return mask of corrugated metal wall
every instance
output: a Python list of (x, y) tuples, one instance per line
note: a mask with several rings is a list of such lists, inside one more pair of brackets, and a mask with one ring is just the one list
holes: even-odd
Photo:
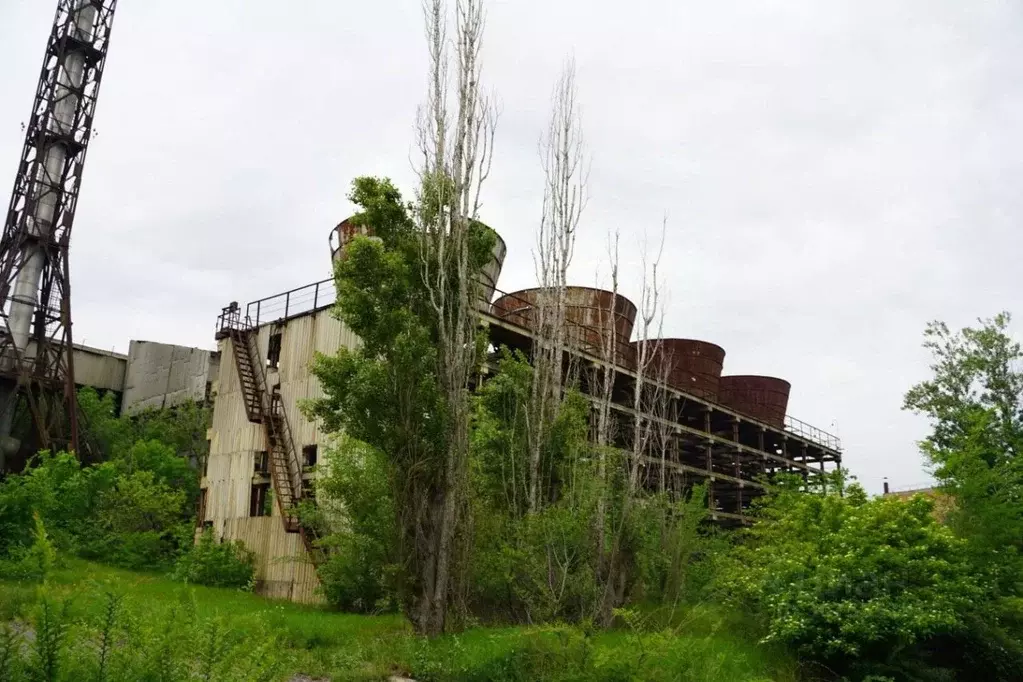
[[(204, 485), (207, 489), (206, 517), (220, 537), (242, 540), (257, 556), (257, 578), (261, 594), (306, 602), (318, 600), (315, 571), (305, 560), (300, 535), (285, 533), (275, 505), (272, 517), (249, 517), (250, 495), (253, 482), (255, 453), (266, 449), (262, 426), (249, 422), (245, 410), (230, 339), (220, 341), (222, 367), (214, 389), (216, 396), (210, 433), (210, 455)], [(318, 444), (321, 458), (328, 441), (316, 424), (310, 422), (299, 412), (298, 403), (302, 399), (322, 397), (318, 381), (308, 371), (316, 351), (332, 355), (341, 347), (356, 347), (359, 339), (325, 310), (287, 321), (282, 327), (267, 325), (258, 329), (258, 345), (264, 364), (271, 334), (282, 332), (278, 370), (266, 369), (268, 386), (278, 382), (297, 451), (306, 445)]]

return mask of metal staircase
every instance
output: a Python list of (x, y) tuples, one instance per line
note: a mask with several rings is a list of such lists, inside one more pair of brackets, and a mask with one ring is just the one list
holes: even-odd
[(314, 529), (302, 525), (298, 516), (298, 504), (303, 498), (303, 463), (296, 449), (278, 386), (268, 387), (258, 347), (256, 329), (241, 321), (239, 311), (228, 308), (221, 317), (217, 337), (230, 339), (247, 416), (250, 422), (261, 424), (265, 435), (272, 485), (277, 506), (287, 533), (300, 533), (305, 548), (316, 566), (321, 552), (313, 545), (317, 537)]

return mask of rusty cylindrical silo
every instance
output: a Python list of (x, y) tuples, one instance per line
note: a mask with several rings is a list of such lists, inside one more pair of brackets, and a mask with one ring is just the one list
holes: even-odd
[(330, 234), (329, 241), (331, 252), (332, 263), (336, 263), (342, 258), (349, 243), (358, 235), (368, 236), (372, 233), (367, 226), (362, 226), (352, 223), (354, 216), (347, 218), (335, 227)]
[(489, 304), (494, 295), (507, 253), (507, 246), (499, 234), (491, 228), (484, 226), (493, 236), (495, 241), (492, 251), (492, 257), (482, 269), (478, 279), (481, 289), (480, 311), (487, 312), (490, 308)]
[[(481, 270), (478, 279), (481, 288), (480, 297), (480, 310), (485, 312), (489, 310), (489, 303), (494, 294), (507, 252), (506, 244), (499, 234), (491, 228), (480, 223), (478, 224), (493, 234), (495, 241), (491, 258)], [(331, 253), (332, 263), (338, 262), (344, 255), (347, 246), (357, 235), (372, 236), (372, 231), (369, 227), (354, 224), (352, 216), (343, 221), (331, 231), (329, 238)]]
[[(566, 304), (565, 313), (567, 343), (584, 351), (602, 357), (613, 336), (619, 362), (631, 354), (627, 353), (637, 311), (636, 306), (621, 294), (595, 288), (570, 286), (565, 289)], [(492, 307), (492, 313), (499, 318), (531, 330), (536, 328), (538, 311), (544, 295), (554, 297), (553, 289), (533, 288), (508, 294), (496, 300)]]
[[(648, 358), (645, 374), (648, 378), (657, 379), (666, 378), (669, 385), (696, 397), (714, 401), (718, 400), (719, 386), (726, 351), (718, 345), (700, 340), (668, 338), (648, 340), (646, 351)], [(641, 341), (631, 343), (633, 354), (638, 362), (641, 351)]]
[(741, 414), (757, 419), (780, 429), (784, 429), (787, 406), (791, 387), (789, 382), (779, 378), (763, 376), (741, 375), (721, 376), (719, 386), (719, 403)]

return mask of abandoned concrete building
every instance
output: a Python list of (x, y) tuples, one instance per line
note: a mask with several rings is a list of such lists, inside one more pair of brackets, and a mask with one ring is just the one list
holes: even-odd
[[(319, 427), (300, 414), (299, 401), (323, 395), (308, 367), (317, 352), (332, 354), (342, 347), (355, 347), (359, 339), (330, 313), (335, 297), (334, 281), (328, 279), (248, 303), (225, 307), (218, 321), (217, 338), (224, 368), (212, 385), (215, 396), (208, 465), (203, 479), (199, 521), (222, 539), (242, 540), (257, 556), (257, 590), (264, 595), (304, 602), (319, 601), (317, 576), (308, 551), (315, 539), (299, 523), (293, 512), (295, 505), (312, 494), (312, 470), (329, 441)], [(749, 503), (763, 491), (759, 476), (779, 472), (810, 474), (833, 469), (841, 463), (841, 446), (837, 438), (786, 415), (790, 384), (774, 377), (722, 375), (725, 351), (712, 343), (684, 339), (659, 340), (653, 363), (663, 365), (661, 386), (671, 404), (672, 485), (680, 490), (697, 483), (707, 483), (711, 519), (727, 524), (744, 524)], [(649, 381), (635, 371), (635, 342), (630, 343), (637, 308), (625, 297), (586, 287), (569, 287), (566, 313), (571, 347), (567, 352), (614, 382), (612, 410), (622, 418), (632, 418), (631, 394), (636, 381)], [(480, 313), (494, 345), (530, 350), (537, 289), (505, 294), (495, 288), (506, 251), (499, 238), (492, 261), (480, 276), (488, 297)], [(359, 231), (346, 220), (331, 232), (331, 260), (342, 257), (346, 243)], [(599, 350), (610, 336), (620, 348), (609, 362)]]
[(103, 392), (113, 393), (116, 397), (121, 413), (131, 415), (150, 409), (163, 409), (182, 404), (187, 401), (210, 402), (213, 384), (218, 376), (220, 357), (216, 351), (146, 341), (130, 340), (128, 355), (75, 344), (73, 353), (76, 384), (80, 387), (91, 387)]

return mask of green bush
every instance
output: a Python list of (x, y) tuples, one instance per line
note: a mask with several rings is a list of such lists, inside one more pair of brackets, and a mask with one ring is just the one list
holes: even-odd
[(181, 548), (179, 540), (181, 525), (188, 522), (191, 509), (188, 502), (188, 463), (157, 442), (140, 442), (130, 449), (127, 459), (84, 467), (70, 454), (41, 452), (21, 474), (10, 475), (0, 483), (0, 559), (9, 573), (33, 544), (33, 516), (38, 515), (44, 524), (54, 547), (63, 553), (101, 560), (116, 565), (138, 569), (164, 569), (172, 565)]
[(45, 451), (38, 454), (22, 474), (7, 476), (0, 484), (0, 555), (11, 553), (19, 548), (28, 548), (33, 542), (34, 526), (33, 517), (36, 513), (41, 517), (53, 542), (61, 551), (74, 552), (84, 531), (95, 516), (97, 500), (116, 478), (116, 471), (110, 466), (82, 468), (74, 456), (67, 453), (52, 454)]
[(30, 547), (16, 547), (9, 554), (9, 559), (0, 559), (0, 577), (7, 579), (22, 580), (44, 583), (57, 562), (57, 552), (49, 538), (44, 524), (39, 514), (34, 514), (34, 541)]
[(225, 542), (217, 542), (209, 528), (202, 533), (198, 542), (178, 559), (173, 575), (176, 580), (215, 587), (231, 587), (244, 588), (251, 584), (254, 574), (254, 556), (241, 541)]
[(967, 629), (968, 618), (985, 599), (985, 591), (968, 560), (964, 542), (934, 519), (932, 503), (921, 496), (908, 501), (891, 498), (867, 499), (861, 488), (853, 485), (840, 494), (841, 481), (834, 481), (827, 491), (812, 495), (787, 485), (774, 492), (760, 507), (760, 518), (739, 547), (722, 564), (718, 584), (734, 602), (761, 616), (766, 632), (765, 641), (788, 645), (801, 655), (839, 671), (861, 670), (865, 661), (897, 666), (936, 639), (960, 637)]
[(178, 527), (182, 522), (185, 494), (158, 480), (154, 472), (143, 470), (120, 476), (112, 487), (103, 492), (99, 500), (97, 512), (100, 534), (94, 541), (94, 547), (84, 547), (83, 555), (102, 559), (116, 565), (137, 569), (165, 567), (171, 565), (178, 552)]
[(389, 483), (387, 461), (378, 451), (351, 438), (343, 438), (327, 452), (324, 469), (316, 480), (317, 506), (303, 511), (303, 522), (315, 524), (324, 538), (320, 544), (327, 558), (316, 568), (323, 596), (332, 607), (349, 612), (362, 613), (394, 611), (398, 606), (395, 511)]

